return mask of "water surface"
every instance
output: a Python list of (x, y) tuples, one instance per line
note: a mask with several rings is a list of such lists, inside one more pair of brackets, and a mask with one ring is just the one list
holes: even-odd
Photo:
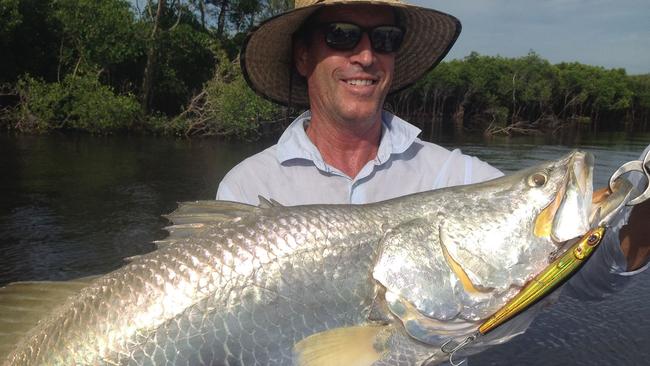
[[(122, 266), (124, 258), (148, 252), (155, 247), (150, 242), (163, 238), (166, 221), (159, 215), (171, 212), (179, 201), (214, 198), (219, 180), (235, 164), (245, 157), (267, 147), (270, 143), (231, 143), (214, 140), (189, 141), (148, 137), (55, 136), (0, 136), (0, 286), (9, 282), (27, 280), (62, 280), (104, 273)], [(625, 290), (601, 302), (583, 302), (565, 298), (538, 317), (527, 333), (504, 345), (493, 348), (471, 359), (471, 365), (646, 365), (650, 357), (650, 349), (646, 346), (650, 337), (650, 274), (643, 273)], [(439, 143), (449, 148), (458, 147), (508, 172), (542, 161), (556, 158), (575, 147), (593, 152), (596, 156), (595, 178), (597, 186), (604, 186), (609, 176), (622, 162), (635, 159), (650, 141), (650, 134), (611, 133), (584, 137), (563, 143), (539, 137), (483, 140), (471, 139), (460, 141), (444, 140)]]

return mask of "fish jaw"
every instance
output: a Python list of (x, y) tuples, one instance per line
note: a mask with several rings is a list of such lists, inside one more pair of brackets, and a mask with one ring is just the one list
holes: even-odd
[(577, 152), (572, 154), (567, 171), (567, 180), (563, 198), (553, 218), (551, 237), (556, 243), (561, 243), (584, 234), (592, 228), (590, 221), (592, 208), (593, 186), (593, 172), (594, 158), (591, 153)]
[(593, 228), (607, 224), (622, 208), (634, 192), (634, 187), (627, 179), (621, 178), (615, 181), (612, 188), (606, 187), (594, 192), (593, 185), (593, 155), (589, 153), (575, 152), (568, 159), (572, 168), (567, 170), (567, 183), (562, 195), (557, 195), (555, 211), (553, 215), (550, 237), (554, 242), (560, 244), (583, 235)]

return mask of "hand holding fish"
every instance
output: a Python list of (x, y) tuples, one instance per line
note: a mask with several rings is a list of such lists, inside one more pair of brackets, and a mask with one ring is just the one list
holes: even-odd
[(650, 216), (650, 147), (644, 153), (641, 160), (632, 161), (624, 164), (614, 173), (610, 179), (610, 188), (614, 181), (624, 174), (630, 172), (639, 172), (644, 174), (645, 184), (645, 190), (635, 198), (631, 200), (628, 204), (634, 206), (630, 215), (627, 225), (623, 226), (619, 233), (619, 239), (621, 244), (621, 248), (626, 257), (628, 265), (628, 271), (633, 271), (645, 265), (650, 257)]
[(650, 257), (650, 199), (644, 202), (637, 204), (632, 210), (627, 225), (623, 226), (619, 234), (621, 248), (626, 257), (628, 265), (628, 271), (636, 270), (645, 265)]

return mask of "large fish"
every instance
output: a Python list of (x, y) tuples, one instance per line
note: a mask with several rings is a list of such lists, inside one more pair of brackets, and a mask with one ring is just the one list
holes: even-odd
[(316, 205), (283, 207), (269, 200), (261, 207), (219, 201), (184, 203), (170, 217), (169, 237), (153, 252), (133, 259), (124, 267), (99, 278), (62, 283), (17, 283), (0, 290), (0, 358), (7, 365), (298, 365), (417, 365), (447, 358), (439, 348), (450, 339), (461, 340), (474, 331), (565, 249), (565, 241), (584, 234), (622, 202), (629, 186), (592, 205), (592, 155), (576, 151), (562, 158), (487, 182), (420, 193), (368, 205)]

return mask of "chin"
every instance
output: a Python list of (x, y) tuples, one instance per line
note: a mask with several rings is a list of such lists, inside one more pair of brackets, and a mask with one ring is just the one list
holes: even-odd
[(381, 108), (378, 104), (374, 103), (356, 103), (351, 105), (347, 105), (345, 109), (343, 114), (345, 118), (351, 121), (362, 121), (372, 119), (381, 114)]

